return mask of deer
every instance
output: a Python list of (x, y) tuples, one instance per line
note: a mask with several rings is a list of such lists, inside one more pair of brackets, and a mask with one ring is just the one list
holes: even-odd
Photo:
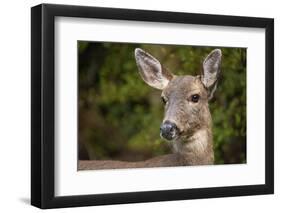
[(186, 75), (178, 76), (172, 73), (166, 68), (154, 57), (140, 48), (135, 48), (135, 58), (139, 73), (145, 83), (154, 88), (162, 91), (161, 96), (164, 106), (164, 117), (160, 129), (160, 137), (166, 140), (171, 148), (171, 153), (165, 155), (159, 156), (143, 161), (135, 162), (131, 162), (107, 160), (97, 160), (79, 161), (78, 170), (104, 169), (135, 168), (164, 167), (177, 166), (211, 165), (214, 164), (213, 136), (212, 133), (212, 120), (209, 108), (209, 101), (213, 98), (218, 82), (221, 70), (221, 63), (222, 53), (220, 49), (215, 49), (209, 53), (202, 63), (202, 70), (200, 74), (196, 76)]

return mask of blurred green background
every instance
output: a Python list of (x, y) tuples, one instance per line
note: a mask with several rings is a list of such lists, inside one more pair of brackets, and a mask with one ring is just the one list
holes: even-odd
[[(161, 91), (152, 88), (144, 83), (138, 73), (134, 57), (134, 48), (139, 47), (147, 51), (158, 59), (164, 66), (177, 75), (199, 75), (203, 60), (214, 47), (138, 44), (116, 43), (102, 43), (82, 41), (78, 41), (79, 89), (79, 159), (106, 159), (132, 161), (144, 160), (156, 156), (171, 152), (165, 141), (159, 137), (159, 128), (163, 118), (164, 108), (160, 97)], [(209, 103), (213, 121), (213, 134), (216, 164), (231, 163), (246, 163), (246, 48), (220, 48), (223, 54), (222, 65), (222, 73), (215, 96)]]

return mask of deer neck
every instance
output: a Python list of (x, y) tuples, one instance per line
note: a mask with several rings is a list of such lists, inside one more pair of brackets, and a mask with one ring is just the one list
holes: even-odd
[(214, 160), (213, 146), (212, 133), (211, 126), (211, 122), (208, 122), (208, 125), (205, 125), (197, 129), (191, 134), (185, 137), (179, 141), (174, 142), (173, 146), (174, 150), (174, 152), (178, 154), (180, 157), (184, 165), (194, 165), (209, 164), (213, 164)]

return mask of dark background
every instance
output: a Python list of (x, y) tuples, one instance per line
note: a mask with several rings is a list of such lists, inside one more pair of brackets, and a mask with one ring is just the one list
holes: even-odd
[[(164, 66), (177, 75), (199, 75), (203, 60), (214, 47), (201, 47), (166, 45), (131, 44), (121, 43), (99, 43), (83, 41), (78, 41), (79, 78), (79, 159), (107, 159), (131, 161), (139, 161), (170, 152), (166, 142), (159, 137), (159, 128), (162, 121), (164, 108), (160, 97), (161, 91), (152, 88), (144, 83), (138, 73), (134, 57), (134, 48), (139, 47), (147, 51), (157, 58)], [(231, 163), (246, 163), (246, 48), (220, 48), (223, 54), (222, 65), (222, 74), (214, 97), (209, 103), (213, 121), (213, 134), (216, 164)]]

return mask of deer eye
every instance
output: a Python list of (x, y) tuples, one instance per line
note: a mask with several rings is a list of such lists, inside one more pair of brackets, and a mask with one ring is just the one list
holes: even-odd
[(195, 103), (197, 103), (199, 100), (200, 96), (197, 94), (195, 94), (191, 96), (191, 101)]
[(167, 99), (166, 101), (165, 97), (162, 96), (161, 98), (163, 103), (166, 104), (167, 103)]

